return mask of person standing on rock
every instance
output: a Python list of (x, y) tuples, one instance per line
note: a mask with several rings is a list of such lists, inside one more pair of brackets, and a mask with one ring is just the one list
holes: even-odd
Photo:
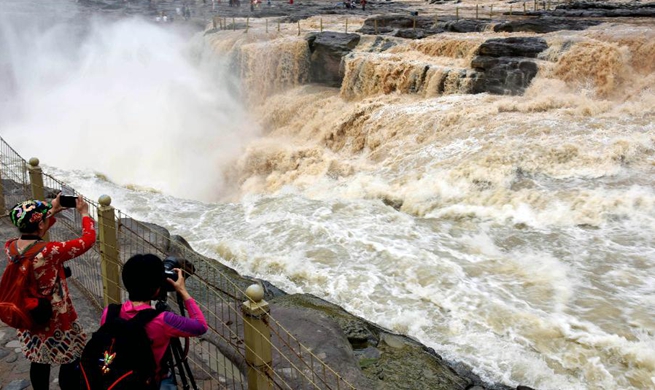
[(32, 256), (32, 260), (37, 292), (50, 302), (52, 314), (48, 313), (45, 324), (32, 326), (32, 329), (18, 329), (18, 337), (24, 356), (31, 362), (30, 371), (30, 380), (34, 390), (49, 390), (51, 365), (61, 365), (59, 373), (59, 385), (62, 390), (79, 389), (79, 360), (86, 341), (86, 336), (82, 327), (77, 320), (77, 314), (73, 306), (66, 281), (66, 273), (64, 262), (80, 256), (92, 247), (96, 239), (94, 220), (89, 216), (88, 205), (81, 196), (76, 199), (76, 209), (82, 217), (82, 237), (63, 242), (44, 242), (42, 238), (57, 220), (53, 216), (62, 210), (59, 194), (51, 203), (37, 200), (30, 200), (19, 203), (12, 208), (8, 215), (22, 236), (6, 241), (5, 249), (9, 262), (36, 247), (38, 252)]
[(362, 7), (362, 11), (365, 11), (366, 1), (367, 0), (360, 0), (360, 1)]

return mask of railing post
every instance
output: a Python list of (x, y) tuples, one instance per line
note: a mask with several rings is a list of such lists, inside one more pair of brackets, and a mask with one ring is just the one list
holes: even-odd
[(7, 211), (6, 209), (6, 205), (4, 195), (4, 188), (2, 180), (2, 173), (0, 170), (0, 215), (5, 215)]
[(103, 195), (99, 198), (98, 217), (98, 226), (100, 246), (102, 279), (103, 285), (103, 298), (105, 307), (111, 303), (121, 303), (121, 298), (119, 284), (119, 273), (118, 246), (114, 208), (111, 205), (111, 199), (108, 195)]
[[(31, 190), (32, 197), (33, 199), (45, 201), (45, 193), (44, 188), (43, 173), (41, 168), (39, 165), (40, 162), (38, 158), (32, 157), (34, 158), (30, 158), (29, 163), (27, 168), (29, 173)], [(42, 237), (44, 241), (49, 241), (49, 234), (47, 233)]]
[(268, 322), (268, 315), (270, 311), (268, 303), (263, 299), (264, 295), (263, 288), (258, 284), (250, 285), (246, 290), (246, 294), (249, 300), (243, 303), (242, 308), (244, 315), (244, 335), (246, 350), (246, 359), (248, 366), (247, 372), (248, 380), (248, 389), (253, 390), (268, 390), (273, 389), (271, 380), (272, 374), (272, 357), (271, 334)]
[(42, 169), (39, 165), (40, 162), (38, 158), (33, 157), (29, 161), (28, 169), (30, 180), (31, 187), (31, 191), (33, 199), (44, 200), (44, 186)]

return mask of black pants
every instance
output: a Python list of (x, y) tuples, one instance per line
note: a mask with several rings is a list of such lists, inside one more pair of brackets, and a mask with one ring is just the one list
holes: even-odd
[[(59, 373), (59, 385), (62, 390), (79, 390), (80, 382), (79, 359), (71, 363), (61, 365)], [(49, 390), (50, 374), (51, 365), (47, 364), (36, 363), (32, 362), (30, 368), (30, 378), (32, 386), (34, 390)]]

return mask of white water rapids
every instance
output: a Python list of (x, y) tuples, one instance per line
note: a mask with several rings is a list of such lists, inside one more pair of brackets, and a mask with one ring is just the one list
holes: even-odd
[[(59, 0), (48, 3), (48, 21), (25, 13), (35, 6), (18, 0), (1, 5), (6, 12), (0, 15), (1, 135), (25, 157), (38, 156), (48, 171), (93, 199), (109, 193), (115, 206), (134, 217), (158, 224), (188, 239), (195, 249), (244, 273), (268, 280), (290, 293), (312, 293), (390, 329), (413, 336), (448, 359), (466, 363), (488, 381), (546, 389), (655, 389), (655, 82), (647, 50), (609, 37), (603, 28), (573, 36), (583, 43), (568, 57), (554, 52), (567, 33), (548, 36), (555, 65), (546, 65), (530, 89), (521, 97), (458, 94), (430, 97), (364, 91), (359, 100), (345, 101), (338, 90), (313, 86), (293, 86), (257, 105), (241, 103), (236, 81), (223, 62), (197, 56), (184, 33), (139, 19), (104, 20), (89, 18), (72, 2)], [(597, 79), (574, 85), (585, 73), (570, 74), (574, 65), (594, 73), (594, 64), (608, 57), (617, 68), (609, 93)], [(281, 43), (242, 42), (243, 52), (253, 58), (302, 45), (293, 37), (280, 37)], [(409, 49), (371, 60), (365, 69), (380, 73), (386, 64), (421, 59)], [(640, 36), (654, 33), (651, 28), (613, 26), (619, 34)], [(216, 38), (235, 46), (236, 35)]]

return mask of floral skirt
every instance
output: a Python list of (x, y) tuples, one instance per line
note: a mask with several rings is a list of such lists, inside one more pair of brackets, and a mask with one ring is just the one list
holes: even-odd
[(33, 333), (28, 330), (18, 330), (18, 338), (21, 344), (23, 353), (29, 361), (37, 363), (58, 365), (70, 363), (81, 357), (82, 351), (86, 342), (86, 335), (81, 325), (77, 321), (73, 321), (69, 330), (56, 330), (51, 336), (47, 336), (37, 333)]

